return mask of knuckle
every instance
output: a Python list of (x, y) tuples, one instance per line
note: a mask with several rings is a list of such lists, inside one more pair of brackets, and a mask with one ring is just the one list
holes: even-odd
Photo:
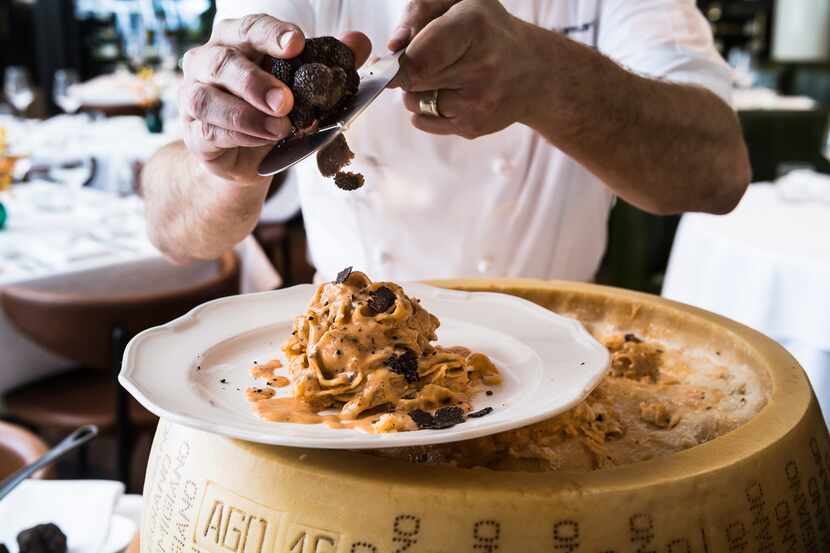
[(237, 54), (235, 50), (228, 48), (218, 48), (213, 58), (210, 68), (210, 72), (211, 78), (216, 79), (220, 78), (229, 66), (233, 63), (237, 56)]
[(201, 139), (207, 142), (212, 142), (217, 139), (218, 131), (217, 127), (209, 123), (201, 122), (200, 129)]
[(477, 109), (478, 113), (482, 115), (489, 115), (493, 113), (498, 106), (498, 102), (493, 96), (489, 95), (484, 95), (478, 98), (477, 105)]
[(246, 97), (251, 97), (256, 96), (261, 88), (259, 76), (255, 70), (251, 69), (247, 69), (242, 72), (239, 81), (239, 85), (242, 92)]
[(407, 86), (411, 87), (425, 79), (427, 72), (426, 64), (419, 59), (415, 58), (410, 58), (406, 68), (404, 83)]
[(190, 73), (192, 68), (192, 64), (199, 51), (202, 47), (195, 47), (187, 50), (183, 56), (182, 61), (182, 69), (186, 77)]
[(235, 131), (225, 131), (228, 142), (238, 147), (241, 146), (247, 146), (249, 141), (244, 135)]
[(200, 85), (195, 85), (191, 90), (188, 101), (189, 111), (194, 117), (199, 118), (205, 115), (208, 107), (210, 94), (207, 87)]
[(479, 134), (476, 123), (475, 122), (475, 118), (464, 118), (457, 121), (456, 126), (459, 131), (460, 136), (469, 140), (476, 138)]
[(406, 4), (405, 12), (410, 19), (420, 19), (424, 15), (425, 9), (422, 0), (411, 0)]
[(248, 38), (251, 31), (258, 23), (268, 16), (262, 13), (255, 14), (250, 14), (245, 16), (239, 20), (238, 30), (240, 39), (244, 41)]
[(275, 18), (266, 14), (259, 13), (247, 16), (242, 19), (240, 23), (239, 32), (241, 41), (251, 44), (260, 44), (275, 41), (279, 35), (283, 32), (285, 26), (282, 22)]
[(474, 7), (470, 9), (464, 11), (464, 19), (467, 25), (474, 28), (479, 28), (483, 26), (487, 19), (487, 15), (485, 14), (484, 10), (478, 7)]
[(245, 112), (242, 108), (235, 106), (228, 108), (226, 115), (226, 119), (230, 128), (233, 129), (242, 129), (246, 121), (246, 116)]

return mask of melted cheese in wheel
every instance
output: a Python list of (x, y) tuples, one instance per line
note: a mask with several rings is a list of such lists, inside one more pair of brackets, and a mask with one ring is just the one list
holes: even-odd
[(766, 401), (762, 386), (753, 371), (745, 367), (726, 367), (710, 355), (696, 354), (652, 340), (643, 340), (631, 334), (607, 333), (595, 329), (594, 334), (610, 350), (611, 360), (608, 374), (587, 399), (569, 411), (546, 421), (512, 431), (458, 443), (423, 447), (380, 450), (374, 454), (423, 463), (450, 464), (465, 468), (483, 467), (501, 470), (591, 470), (611, 467), (660, 457), (699, 445), (736, 428), (760, 411)]

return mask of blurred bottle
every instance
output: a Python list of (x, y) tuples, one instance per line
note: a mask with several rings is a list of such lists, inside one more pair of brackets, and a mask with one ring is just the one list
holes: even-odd
[(162, 103), (160, 102), (146, 109), (145, 122), (147, 128), (150, 133), (159, 134), (163, 132), (164, 128), (164, 123), (161, 115)]
[(53, 90), (53, 101), (66, 113), (73, 114), (79, 110), (81, 106), (81, 102), (80, 98), (75, 91), (75, 87), (79, 84), (79, 79), (77, 71), (73, 69), (59, 69), (55, 71)]
[(28, 72), (24, 67), (18, 66), (11, 66), (6, 68), (4, 79), (4, 92), (7, 99), (14, 107), (22, 118), (25, 114), (25, 112), (32, 103), (34, 99), (34, 92), (31, 86)]

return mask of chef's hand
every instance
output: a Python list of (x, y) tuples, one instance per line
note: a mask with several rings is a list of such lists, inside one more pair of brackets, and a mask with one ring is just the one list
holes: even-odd
[[(296, 25), (261, 14), (220, 21), (215, 27), (208, 43), (187, 52), (184, 58), (184, 81), (179, 92), (179, 109), (184, 123), (184, 140), (190, 152), (213, 174), (242, 185), (261, 184), (265, 180), (256, 175), (259, 164), (275, 143), (290, 134), (292, 125), (287, 116), (293, 107), (294, 100), (290, 88), (259, 66), (266, 54), (276, 58), (292, 58), (302, 53), (306, 38)], [(348, 33), (340, 38), (353, 49), (357, 63), (362, 65), (371, 50), (369, 39), (361, 33)]]
[[(409, 3), (402, 22), (393, 34), (387, 47), (394, 51), (406, 47), (401, 71), (391, 85), (405, 89), (404, 101), (406, 108), (413, 113), (412, 122), (416, 128), (434, 134), (454, 134), (470, 139), (499, 131), (516, 122), (521, 122), (526, 113), (534, 72), (540, 70), (528, 37), (528, 24), (511, 15), (497, 0), (416, 0)], [(443, 118), (421, 114), (419, 107), (420, 99), (431, 99), (434, 90), (439, 90), (438, 109)]]

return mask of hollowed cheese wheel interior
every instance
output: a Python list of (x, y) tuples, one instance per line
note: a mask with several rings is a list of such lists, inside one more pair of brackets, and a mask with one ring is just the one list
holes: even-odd
[(444, 281), (436, 284), (467, 290), (492, 290), (519, 295), (560, 313), (578, 317), (588, 326), (610, 322), (691, 347), (720, 352), (726, 360), (754, 368), (768, 393), (767, 406), (742, 426), (702, 445), (660, 458), (597, 471), (511, 472), (417, 464), (353, 452), (281, 448), (233, 440), (162, 421), (156, 434), (147, 475), (141, 545), (143, 553), (167, 551), (324, 553), (463, 552), (717, 553), (748, 552), (830, 552), (830, 438), (803, 370), (785, 350), (761, 334), (712, 314), (651, 296), (593, 285), (516, 280), (498, 281)]

